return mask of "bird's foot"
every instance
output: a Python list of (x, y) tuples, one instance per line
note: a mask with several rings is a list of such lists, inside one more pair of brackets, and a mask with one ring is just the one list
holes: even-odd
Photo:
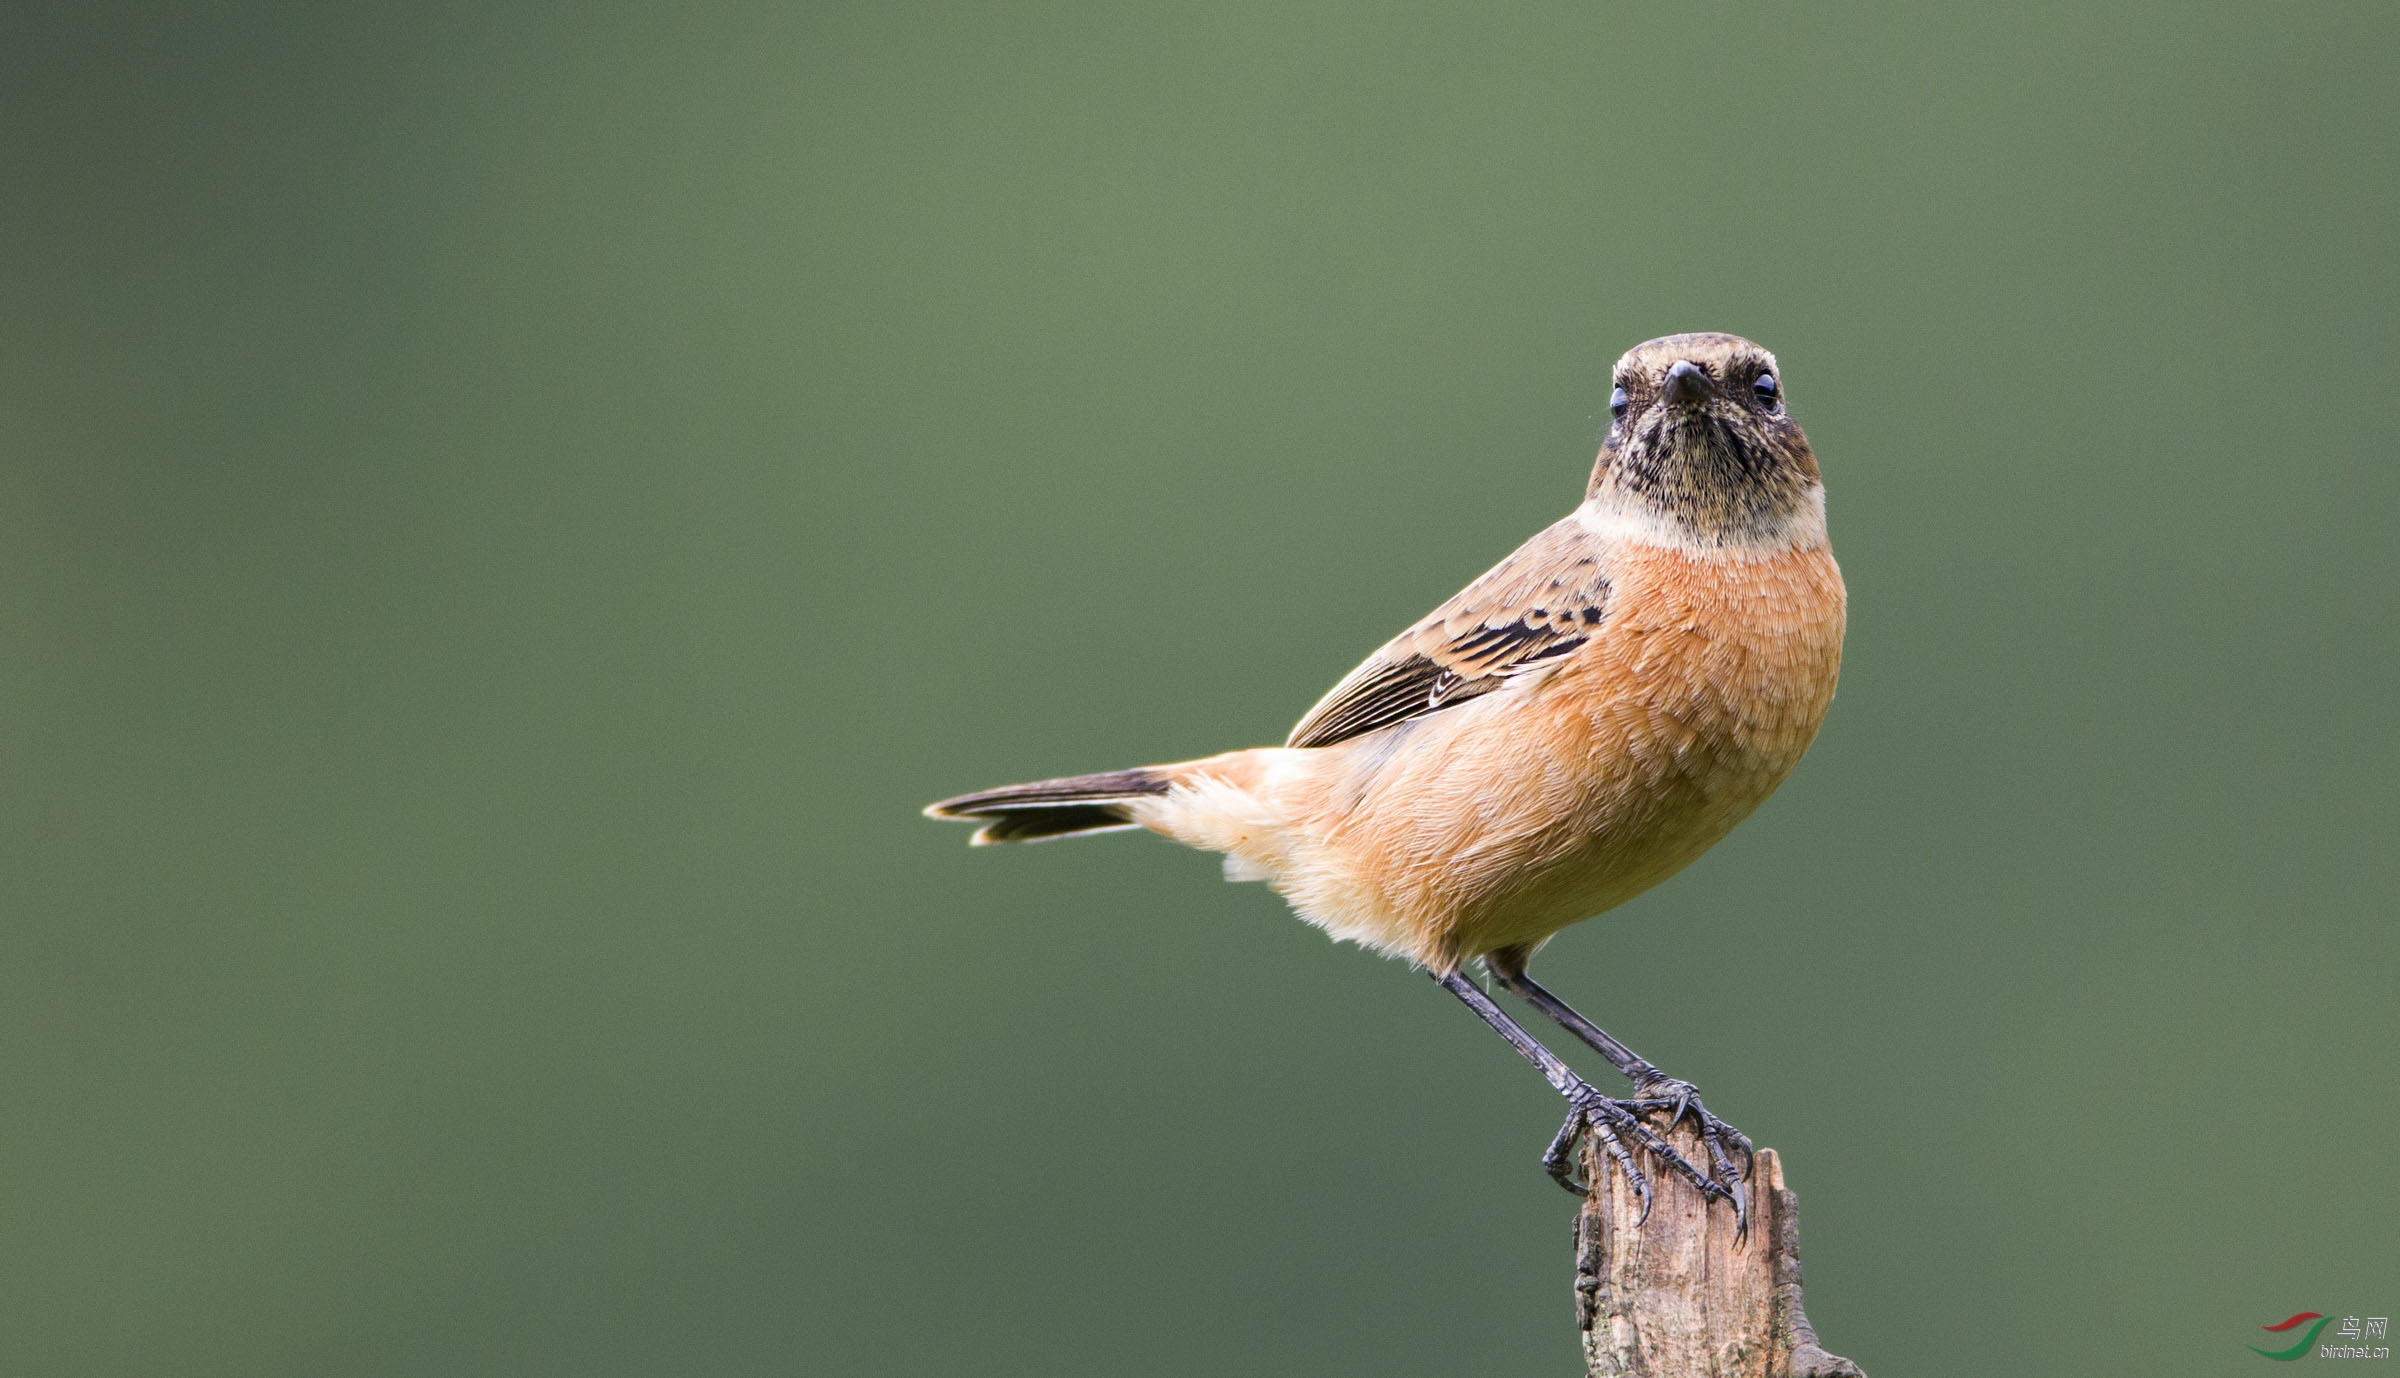
[[(1747, 1235), (1747, 1202), (1743, 1170), (1735, 1165), (1729, 1148), (1739, 1149), (1746, 1161), (1754, 1155), (1750, 1140), (1737, 1129), (1709, 1113), (1691, 1084), (1661, 1076), (1641, 1083), (1632, 1099), (1609, 1098), (1585, 1082), (1568, 1092), (1569, 1112), (1558, 1134), (1542, 1157), (1543, 1166), (1561, 1186), (1580, 1195), (1594, 1194), (1604, 1182), (1587, 1183), (1577, 1178), (1578, 1149), (1587, 1135), (1597, 1140), (1606, 1156), (1604, 1162), (1614, 1162), (1641, 1201), (1644, 1219), (1653, 1201), (1649, 1184), (1627, 1147), (1628, 1139), (1711, 1199), (1725, 1199), (1735, 1208), (1737, 1235)], [(1708, 1172), (1696, 1167), (1647, 1122), (1646, 1115), (1666, 1112), (1665, 1130), (1672, 1133), (1687, 1113), (1693, 1116), (1711, 1161)]]
[[(1673, 1078), (1655, 1077), (1636, 1088), (1638, 1096), (1673, 1107), (1666, 1129), (1671, 1133), (1689, 1112), (1694, 1118), (1711, 1161), (1709, 1176), (1720, 1192), (1736, 1209), (1738, 1234), (1747, 1234), (1747, 1202), (1743, 1182), (1754, 1162), (1755, 1148), (1744, 1133), (1707, 1110), (1692, 1084)], [(1744, 1165), (1737, 1168), (1729, 1150), (1739, 1150)]]

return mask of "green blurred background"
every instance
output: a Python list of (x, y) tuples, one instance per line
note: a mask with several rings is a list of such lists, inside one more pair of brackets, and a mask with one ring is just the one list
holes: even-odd
[(1359, 656), (1577, 500), (1620, 350), (1670, 330), (1733, 329), (1775, 348), (1825, 468), (1853, 612), (1843, 692), (1809, 762), (1755, 820), (1676, 882), (1551, 946), (1545, 976), (1786, 1159), (1802, 1199), (1811, 1313), (1873, 1375), (2250, 1372), (2262, 1322), (2398, 1305), (2399, 556), (2392, 415), (2400, 308), (2400, 20), (2388, 6), (1618, 7), (559, 5), (422, 6), (10, 6), (0, 56), (0, 1372), (31, 1374), (1572, 1374), (1567, 1200), (1536, 1168), (1556, 1098), (1459, 1007), (1402, 967), (1333, 946), (1207, 859), (1141, 836), (979, 853), (916, 807), (966, 788), (1270, 742)]

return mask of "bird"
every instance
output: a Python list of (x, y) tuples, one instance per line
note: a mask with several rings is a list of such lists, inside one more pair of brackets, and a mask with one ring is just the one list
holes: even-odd
[[(1846, 588), (1829, 546), (1823, 479), (1770, 352), (1740, 336), (1704, 331), (1653, 338), (1626, 351), (1611, 370), (1610, 421), (1579, 505), (1358, 664), (1304, 714), (1283, 745), (979, 791), (928, 805), (928, 816), (977, 822), (974, 844), (1019, 843), (1138, 828), (1223, 856), (1227, 879), (1264, 881), (1328, 935), (1414, 964), (1496, 1031), (1566, 1099), (1566, 1118), (1540, 1160), (1552, 1179), (1580, 1194), (1605, 1186), (1577, 1169), (1588, 1140), (1648, 1209), (1652, 1190), (1628, 1143), (1746, 1223), (1749, 1138), (1709, 1110), (1692, 1084), (1666, 1075), (1532, 978), (1530, 958), (1560, 930), (1619, 906), (1681, 872), (1757, 808), (1802, 760), (1834, 698), (1846, 621)], [(1470, 965), (1600, 1054), (1633, 1084), (1632, 1096), (1606, 1096), (1528, 1032), (1469, 973)], [(1649, 1121), (1664, 1114), (1666, 1131), (1692, 1115), (1708, 1162), (1691, 1163)]]

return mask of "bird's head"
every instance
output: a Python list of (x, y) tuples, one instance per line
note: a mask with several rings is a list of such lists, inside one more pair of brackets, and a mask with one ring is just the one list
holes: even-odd
[(1630, 517), (1655, 520), (1683, 539), (1706, 545), (1781, 544), (1794, 538), (1793, 523), (1814, 518), (1821, 533), (1822, 492), (1815, 458), (1802, 431), (1787, 410), (1779, 367), (1772, 353), (1743, 338), (1723, 333), (1689, 333), (1649, 340), (1626, 352), (1613, 369), (1609, 427), (1586, 496)]

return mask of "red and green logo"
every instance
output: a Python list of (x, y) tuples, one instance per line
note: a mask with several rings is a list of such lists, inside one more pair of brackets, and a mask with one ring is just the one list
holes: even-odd
[(2269, 1359), (2281, 1361), (2294, 1361), (2309, 1353), (2319, 1334), (2331, 1319), (2317, 1312), (2309, 1311), (2296, 1314), (2279, 1323), (2263, 1326), (2264, 1330), (2271, 1332), (2289, 1332), (2307, 1323), (2308, 1328), (2298, 1342), (2287, 1349), (2272, 1351), (2253, 1346), (2246, 1346)]

